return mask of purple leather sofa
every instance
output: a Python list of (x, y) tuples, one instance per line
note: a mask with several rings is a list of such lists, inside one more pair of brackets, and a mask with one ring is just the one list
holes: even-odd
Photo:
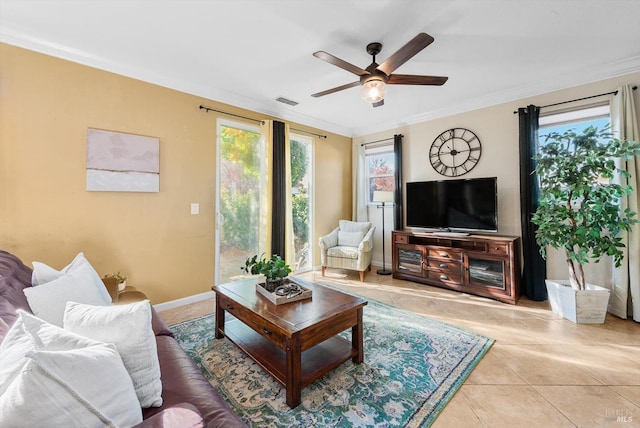
[[(205, 378), (191, 359), (179, 345), (166, 325), (153, 309), (153, 329), (155, 334), (161, 371), (163, 406), (143, 409), (143, 422), (137, 427), (208, 427), (233, 428), (246, 426), (238, 416), (233, 413), (218, 393)], [(23, 291), (24, 287), (30, 287), (32, 271), (17, 257), (0, 249), (0, 343), (3, 339), (10, 327), (17, 319), (17, 308), (32, 312)]]

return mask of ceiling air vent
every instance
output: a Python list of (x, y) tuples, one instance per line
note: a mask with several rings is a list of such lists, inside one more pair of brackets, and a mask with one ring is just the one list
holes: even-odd
[(298, 105), (298, 102), (293, 101), (283, 97), (280, 97), (275, 100), (277, 101), (291, 106), (295, 106)]

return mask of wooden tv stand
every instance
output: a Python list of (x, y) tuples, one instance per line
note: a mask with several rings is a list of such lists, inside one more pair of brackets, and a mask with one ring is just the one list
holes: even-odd
[(520, 277), (521, 273), (520, 254), (520, 238), (511, 236), (483, 235), (453, 236), (435, 233), (417, 233), (407, 230), (397, 230), (392, 232), (392, 270), (394, 278), (409, 280), (495, 299), (506, 303), (515, 304), (520, 296)]

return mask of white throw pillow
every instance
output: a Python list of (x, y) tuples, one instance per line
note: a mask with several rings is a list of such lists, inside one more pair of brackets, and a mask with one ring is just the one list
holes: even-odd
[(32, 262), (33, 267), (32, 280), (32, 285), (35, 286), (44, 284), (60, 278), (67, 274), (77, 273), (82, 275), (94, 285), (103, 296), (106, 301), (113, 302), (104, 284), (95, 270), (81, 251), (71, 263), (59, 271), (41, 262), (36, 261)]
[(372, 225), (372, 222), (357, 222), (346, 220), (339, 220), (339, 230), (347, 232), (367, 232)]
[(148, 300), (131, 304), (115, 306), (93, 306), (71, 302), (67, 303), (63, 324), (65, 329), (86, 337), (103, 342), (114, 343), (133, 382), (141, 408), (162, 406), (162, 383), (156, 342), (152, 327), (152, 320), (151, 307)]
[(93, 284), (91, 278), (84, 272), (73, 272), (64, 275), (50, 282), (40, 285), (32, 287), (27, 287), (23, 290), (33, 314), (42, 319), (57, 326), (62, 327), (65, 308), (67, 302), (70, 301), (94, 305), (111, 305), (111, 300), (105, 298), (98, 288)]
[(340, 230), (338, 233), (338, 246), (348, 246), (355, 247), (359, 246), (359, 245), (362, 240), (364, 236), (364, 232), (347, 232)]
[(0, 368), (0, 413), (3, 426), (54, 426), (77, 427), (131, 426), (142, 422), (142, 413), (137, 401), (132, 382), (114, 345), (97, 342), (63, 330), (20, 310), (19, 317), (0, 346), (0, 359), (4, 362)]

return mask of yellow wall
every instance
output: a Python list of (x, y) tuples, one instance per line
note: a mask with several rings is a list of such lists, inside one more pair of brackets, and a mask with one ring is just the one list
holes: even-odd
[[(353, 145), (369, 141), (373, 141), (400, 133), (404, 135), (403, 146), (403, 182), (445, 179), (430, 166), (428, 152), (431, 144), (441, 132), (454, 127), (468, 128), (477, 134), (482, 144), (482, 152), (480, 160), (474, 169), (462, 178), (468, 178), (497, 176), (498, 180), (498, 212), (499, 234), (520, 235), (519, 148), (518, 116), (512, 113), (520, 107), (525, 107), (530, 104), (542, 106), (613, 91), (623, 84), (640, 84), (640, 72), (568, 89), (554, 92), (446, 117), (365, 136), (354, 138)], [(588, 266), (589, 282), (611, 286), (609, 263), (601, 263)], [(563, 258), (553, 253), (548, 262), (548, 278), (567, 278), (567, 269)], [(596, 102), (607, 101), (606, 96), (578, 103), (543, 109), (541, 114), (547, 114), (558, 110)], [(640, 90), (635, 90), (636, 105), (640, 105)], [(390, 245), (387, 245), (387, 260), (390, 255)], [(374, 260), (380, 260), (381, 256), (374, 253)]]
[[(216, 150), (216, 113), (206, 113), (197, 106), (202, 105), (262, 120), (263, 115), (125, 77), (0, 43), (0, 247), (17, 255), (28, 265), (35, 260), (60, 268), (70, 262), (77, 252), (82, 250), (100, 274), (121, 271), (129, 276), (130, 284), (144, 290), (154, 304), (209, 291), (213, 282), (215, 263), (214, 257)], [(156, 137), (160, 138), (160, 193), (86, 192), (86, 134), (89, 127)], [(315, 140), (315, 235), (311, 244), (351, 212), (351, 139), (291, 123), (296, 128), (328, 135), (327, 139)], [(191, 202), (200, 203), (200, 215), (190, 215)], [(320, 263), (317, 253), (313, 264)]]
[[(314, 188), (315, 208), (313, 222), (314, 236), (311, 240), (310, 244), (314, 252), (313, 266), (319, 266), (320, 260), (318, 238), (325, 235), (338, 226), (338, 219), (351, 219), (352, 178), (351, 161), (351, 142), (346, 143), (338, 139), (321, 139), (316, 141), (316, 147), (314, 163)], [(349, 153), (344, 149), (348, 146)]]

